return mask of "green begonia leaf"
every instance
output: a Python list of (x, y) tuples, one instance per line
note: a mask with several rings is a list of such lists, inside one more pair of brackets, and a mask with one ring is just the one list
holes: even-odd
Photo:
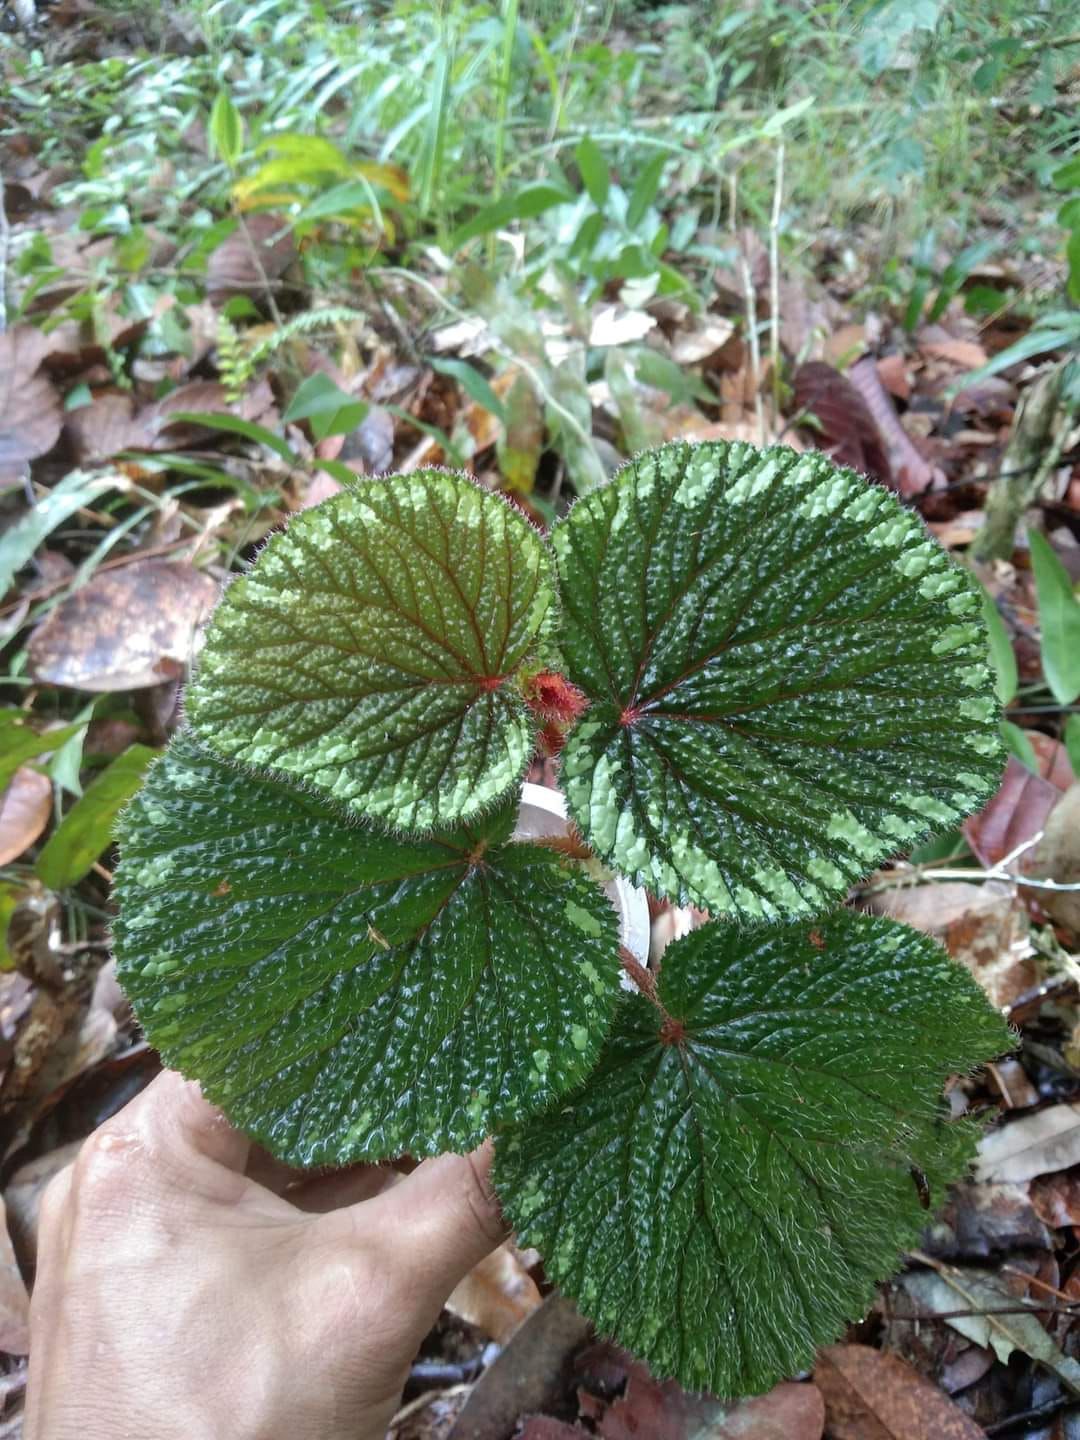
[(495, 1180), (503, 1205), (524, 1244), (540, 1247), (548, 1274), (601, 1330), (645, 1359), (657, 1377), (675, 1375), (686, 1388), (729, 1396), (755, 1393), (811, 1364), (815, 1349), (864, 1313), (904, 1247), (914, 1244), (928, 1217), (919, 1202), (924, 1179), (936, 1204), (969, 1160), (975, 1132), (943, 1121), (940, 1093), (944, 1079), (1009, 1047), (1009, 1033), (968, 973), (926, 936), (890, 921), (842, 911), (812, 929), (799, 925), (749, 931), (715, 922), (668, 947), (657, 992), (666, 1016), (644, 997), (625, 997), (597, 1070), (569, 1101), (497, 1138)]
[(721, 912), (767, 920), (819, 913), (884, 858), (954, 824), (991, 796), (1003, 763), (977, 587), (891, 494), (822, 456), (739, 444), (670, 445), (630, 463), (611, 484), (580, 501), (552, 534), (564, 610), (560, 642), (569, 677), (592, 701), (564, 748), (561, 774), (571, 813), (601, 859), (654, 892)]
[(168, 1064), (201, 1081), (207, 1094), (238, 1124), (284, 1159), (302, 1165), (474, 1147), (499, 1120), (526, 1117), (580, 1082), (594, 1064), (618, 993), (618, 941), (614, 911), (598, 886), (547, 849), (507, 843), (515, 812), (509, 804), (470, 829), (406, 841), (352, 824), (322, 797), (277, 780), (251, 777), (228, 765), (185, 734), (173, 742), (121, 819), (115, 936), (120, 976), (148, 1036)]
[(286, 532), (272, 539), (248, 574), (231, 585), (214, 615), (186, 704), (196, 733), (227, 758), (287, 773), (360, 813), (412, 831), (472, 818), (490, 807), (521, 777), (532, 750), (535, 729), (515, 683), (519, 671), (537, 660), (552, 596), (549, 559), (542, 539), (519, 512), (462, 476), (435, 470), (365, 482), (292, 519)]

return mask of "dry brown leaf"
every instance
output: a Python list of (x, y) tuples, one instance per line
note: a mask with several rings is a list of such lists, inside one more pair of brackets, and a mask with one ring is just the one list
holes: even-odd
[(878, 376), (885, 390), (895, 398), (907, 402), (911, 393), (911, 384), (904, 356), (898, 352), (879, 357), (876, 361)]
[(1080, 1226), (1080, 1167), (1074, 1167), (1062, 1172), (1036, 1177), (1030, 1184), (1030, 1199), (1036, 1215), (1047, 1225), (1055, 1229)]
[(17, 1355), (29, 1354), (29, 1297), (17, 1263), (8, 1228), (5, 1207), (0, 1199), (0, 1352)]
[(957, 1407), (952, 1400), (898, 1357), (861, 1345), (834, 1345), (819, 1352), (813, 1378), (824, 1396), (828, 1434), (832, 1440), (985, 1440), (983, 1430)]
[(979, 1142), (975, 1173), (980, 1181), (1017, 1183), (1066, 1169), (1080, 1162), (1080, 1105), (1061, 1103), (1022, 1116), (987, 1132)]
[(280, 278), (295, 257), (296, 247), (288, 220), (279, 214), (268, 212), (248, 214), (235, 231), (211, 252), (207, 265), (207, 289), (211, 300), (221, 301), (236, 295), (265, 295), (266, 281), (273, 282)]
[(992, 867), (1043, 830), (1047, 819), (1061, 792), (1057, 787), (1009, 756), (999, 790), (984, 809), (964, 822), (963, 832), (974, 853), (985, 866)]
[(20, 466), (52, 449), (60, 435), (63, 417), (60, 396), (51, 383), (39, 370), (47, 345), (40, 331), (28, 326), (18, 326), (0, 334), (0, 471)]
[(708, 360), (726, 345), (736, 331), (733, 322), (721, 316), (710, 314), (695, 320), (692, 325), (678, 330), (670, 343), (670, 356), (678, 365), (688, 365)]
[(589, 346), (600, 347), (620, 346), (641, 341), (657, 324), (656, 318), (639, 310), (631, 310), (619, 304), (611, 303), (599, 307), (592, 316), (588, 340)]
[(861, 395), (876, 424), (879, 434), (887, 452), (892, 485), (905, 497), (921, 493), (943, 478), (921, 455), (900, 423), (893, 404), (880, 379), (876, 361), (870, 357), (865, 357), (853, 365), (848, 373), (851, 383)]
[(472, 1269), (453, 1291), (446, 1303), (446, 1308), (454, 1314), (481, 1329), (500, 1345), (505, 1345), (518, 1326), (541, 1304), (541, 1295), (514, 1246), (506, 1241)]
[(15, 773), (5, 791), (0, 794), (0, 865), (6, 865), (23, 853), (40, 835), (47, 825), (52, 811), (52, 785), (48, 777), (29, 767), (20, 767)]
[(839, 464), (847, 466), (886, 482), (892, 480), (889, 460), (874, 418), (863, 399), (847, 377), (826, 362), (812, 361), (799, 367), (794, 378), (794, 403), (798, 410), (804, 411), (818, 422), (818, 427), (808, 431), (819, 445)]
[(110, 393), (98, 395), (89, 404), (68, 412), (64, 422), (64, 432), (80, 465), (106, 459), (128, 449), (139, 448), (143, 434), (142, 427), (136, 419), (133, 397), (129, 394)]
[(920, 340), (919, 348), (924, 355), (943, 360), (964, 370), (974, 370), (986, 364), (989, 357), (983, 347), (978, 343), (946, 336)]
[(8, 1218), (8, 1227), (17, 1252), (27, 1266), (32, 1267), (36, 1262), (38, 1229), (41, 1200), (45, 1190), (54, 1178), (74, 1160), (82, 1146), (82, 1140), (75, 1140), (48, 1151), (18, 1168), (8, 1183), (4, 1196)]
[(951, 954), (971, 971), (996, 1007), (1008, 1007), (1037, 981), (1038, 972), (1024, 942), (1028, 927), (1026, 909), (1007, 882), (966, 883), (960, 881), (891, 889), (872, 896), (869, 909), (916, 927), (937, 938)]
[[(1043, 838), (1028, 856), (1024, 868), (1028, 873), (1063, 884), (1077, 884), (1080, 880), (1080, 783), (1074, 783), (1056, 803), (1046, 819)], [(1055, 922), (1080, 935), (1080, 891), (1056, 892), (1040, 888), (1037, 893), (1040, 906)]]
[(193, 658), (197, 632), (206, 621), (218, 597), (217, 582), (185, 562), (141, 561), (98, 575), (57, 607), (34, 633), (29, 644), (30, 669), (35, 679), (91, 692), (113, 692), (152, 686), (180, 675)]

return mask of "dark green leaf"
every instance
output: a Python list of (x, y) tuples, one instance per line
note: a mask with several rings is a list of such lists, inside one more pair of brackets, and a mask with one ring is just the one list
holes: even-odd
[(188, 698), (188, 714), (197, 732), (228, 758), (284, 772), (316, 787), (356, 812), (411, 830), (449, 824), (483, 813), (521, 777), (533, 748), (534, 727), (517, 687), (522, 668), (538, 664), (551, 597), (549, 557), (539, 536), (518, 511), (462, 475), (419, 470), (407, 476), (361, 481), (292, 520), (287, 530), (271, 540), (248, 575), (232, 583), (214, 615)]
[(237, 435), (262, 445), (277, 454), (289, 464), (294, 466), (300, 463), (298, 458), (283, 439), (259, 424), (231, 414), (212, 412), (178, 412), (170, 417), (170, 425), (183, 423), (196, 425)]
[(173, 745), (122, 818), (116, 942), (121, 978), (153, 1043), (169, 1063), (199, 1081), (234, 1121), (292, 1164), (342, 1163), (359, 1158), (471, 1148), (499, 1121), (520, 1118), (546, 1106), (583, 1079), (596, 1060), (619, 988), (615, 913), (599, 887), (548, 849), (506, 842), (513, 822), (512, 802), (470, 829), (407, 842), (350, 824), (327, 801), (289, 785), (236, 771), (182, 735)]
[(639, 226), (649, 208), (655, 200), (668, 156), (662, 152), (654, 155), (646, 165), (634, 186), (627, 206), (626, 223), (628, 228), (634, 230)]
[(945, 1079), (1010, 1047), (1010, 1034), (968, 973), (927, 937), (888, 920), (842, 911), (813, 929), (797, 926), (747, 933), (727, 924), (711, 924), (668, 947), (658, 993), (668, 1018), (642, 997), (626, 998), (596, 1071), (567, 1103), (498, 1137), (494, 1183), (522, 1243), (540, 1248), (548, 1275), (604, 1333), (646, 1360), (656, 1377), (675, 1375), (686, 1388), (728, 1396), (756, 1393), (812, 1364), (814, 1350), (864, 1314), (876, 1291), (927, 1223), (910, 1167), (923, 1171), (936, 1205), (970, 1158), (973, 1130), (945, 1124), (939, 1097)]
[(1080, 714), (1073, 713), (1066, 718), (1063, 734), (1063, 740), (1069, 760), (1075, 775), (1080, 777)]
[(1029, 532), (1029, 545), (1036, 586), (1041, 637), (1041, 654), (1045, 679), (1056, 700), (1063, 705), (1071, 704), (1080, 694), (1080, 602), (1075, 595), (1069, 575), (1060, 559), (1042, 534), (1032, 528)]
[(91, 785), (63, 819), (40, 853), (36, 867), (37, 877), (49, 888), (57, 890), (74, 884), (89, 872), (94, 862), (111, 841), (114, 820), (121, 809), (138, 789), (149, 764), (159, 752), (142, 744), (133, 744), (117, 757)]
[(35, 731), (28, 722), (28, 717), (20, 710), (0, 710), (0, 793), (4, 790), (17, 769), (28, 760), (55, 752), (74, 736), (85, 730), (85, 724), (68, 725), (47, 731)]
[(461, 359), (429, 357), (428, 363), (436, 372), (448, 375), (457, 380), (469, 396), (479, 405), (505, 424), (506, 420), (506, 411), (504, 405), (487, 380), (476, 367)]
[(561, 187), (541, 182), (523, 187), (519, 190), (503, 197), (483, 209), (452, 236), (448, 247), (450, 254), (461, 248), (467, 241), (498, 229), (515, 219), (533, 218), (556, 205), (570, 203), (574, 197)]
[(1080, 188), (1080, 155), (1069, 160), (1052, 172), (1051, 181), (1055, 188), (1062, 190), (1076, 189)]
[(590, 136), (584, 136), (576, 146), (575, 157), (582, 179), (589, 196), (597, 210), (604, 210), (610, 190), (610, 172), (606, 161), (602, 153)]
[(878, 862), (955, 823), (994, 793), (1002, 760), (978, 589), (894, 496), (819, 454), (718, 443), (672, 445), (632, 463), (609, 485), (581, 501), (552, 534), (565, 612), (559, 643), (570, 678), (592, 702), (563, 750), (562, 779), (572, 813), (599, 857), (651, 891), (726, 913), (767, 920), (822, 911)]

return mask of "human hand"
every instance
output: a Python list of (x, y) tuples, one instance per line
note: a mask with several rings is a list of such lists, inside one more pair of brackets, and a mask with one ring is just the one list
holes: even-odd
[(190, 1083), (167, 1071), (87, 1140), (75, 1162), (51, 1183), (42, 1203), (37, 1279), (31, 1304), (31, 1353), (24, 1440), (366, 1440), (384, 1435), (416, 1351), (455, 1284), (505, 1237), (488, 1178), (489, 1150), (425, 1161), (403, 1181), (387, 1168), (361, 1167), (304, 1180), (252, 1147)]

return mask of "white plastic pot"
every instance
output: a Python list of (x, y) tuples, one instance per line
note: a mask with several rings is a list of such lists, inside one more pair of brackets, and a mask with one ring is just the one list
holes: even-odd
[[(650, 918), (644, 890), (633, 886), (621, 876), (616, 876), (604, 888), (618, 916), (620, 942), (643, 966), (648, 964), (650, 933)], [(523, 786), (518, 821), (514, 834), (515, 839), (523, 840), (565, 836), (569, 830), (564, 797), (559, 791), (526, 782)]]

